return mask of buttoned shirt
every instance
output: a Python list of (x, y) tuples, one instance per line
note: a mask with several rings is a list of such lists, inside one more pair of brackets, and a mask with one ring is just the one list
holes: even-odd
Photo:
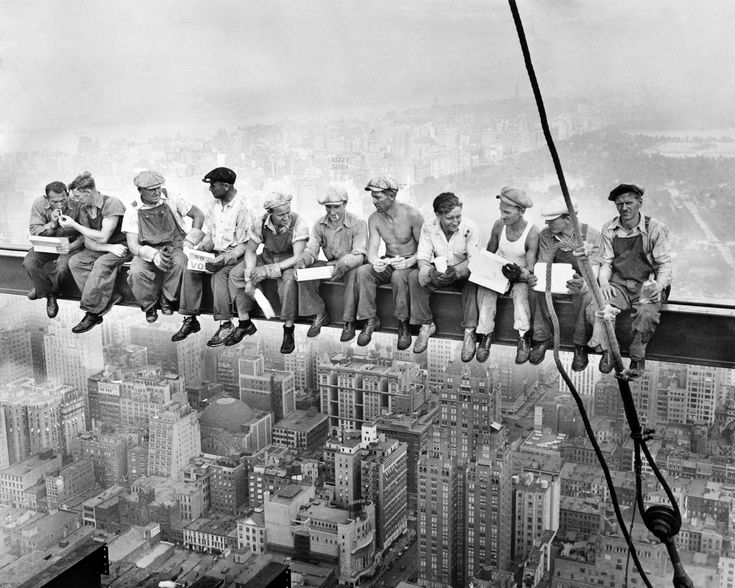
[(154, 205), (149, 204), (133, 202), (131, 206), (127, 209), (123, 218), (122, 231), (126, 233), (139, 233), (138, 220), (138, 210), (145, 210), (157, 207), (163, 203), (167, 204), (174, 213), (174, 217), (178, 225), (182, 230), (186, 231), (186, 227), (184, 218), (191, 208), (191, 204), (182, 197), (169, 191), (167, 194), (162, 194), (158, 202)]
[(430, 263), (435, 257), (446, 256), (448, 266), (454, 266), (467, 260), (474, 254), (478, 247), (480, 234), (478, 226), (474, 221), (463, 216), (457, 231), (447, 239), (441, 227), (439, 218), (435, 217), (432, 221), (426, 222), (422, 227), (417, 250), (417, 260), (423, 260)]
[[(570, 252), (574, 250), (573, 238), (573, 234), (569, 237), (553, 234), (549, 227), (544, 227), (539, 234), (539, 246), (537, 262), (542, 263), (553, 262), (554, 255), (558, 251)], [(590, 226), (587, 226), (585, 241), (591, 244), (600, 246), (600, 233), (595, 229)], [(596, 266), (599, 262), (598, 256), (590, 256), (588, 261)]]
[(313, 227), (306, 249), (316, 261), (321, 248), (328, 262), (343, 259), (348, 268), (352, 268), (362, 264), (367, 250), (367, 223), (349, 212), (345, 212), (345, 219), (335, 228), (329, 223), (327, 215), (320, 218)]
[(612, 275), (612, 265), (614, 257), (613, 245), (612, 243), (615, 236), (623, 238), (633, 237), (640, 234), (643, 240), (643, 250), (649, 262), (654, 269), (657, 282), (663, 287), (670, 286), (672, 279), (672, 262), (670, 238), (668, 228), (661, 222), (653, 218), (649, 220), (648, 229), (645, 225), (645, 217), (641, 211), (639, 223), (630, 230), (623, 228), (619, 216), (608, 222), (602, 227), (601, 236), (601, 246), (600, 262), (603, 267), (609, 267)]
[[(263, 242), (262, 229), (265, 220), (265, 226), (275, 233), (283, 233), (288, 231), (288, 223), (277, 231), (272, 221), (270, 213), (266, 214), (254, 220), (249, 232), (249, 237), (252, 243), (259, 244)], [(291, 213), (295, 220), (291, 242), (294, 243), (300, 241), (309, 239), (309, 228), (307, 223), (301, 216), (296, 213)]]
[[(29, 231), (32, 236), (59, 237), (68, 237), (72, 242), (79, 234), (74, 228), (65, 228), (56, 223), (52, 223), (52, 214), (54, 209), (46, 197), (41, 196), (33, 202), (30, 215), (29, 227)], [(62, 214), (78, 221), (80, 207), (67, 199), (67, 206), (62, 210)]]
[(237, 194), (231, 202), (225, 203), (221, 200), (215, 198), (205, 213), (204, 231), (212, 240), (214, 250), (222, 252), (247, 242), (249, 229), (251, 225), (251, 215), (244, 198)]

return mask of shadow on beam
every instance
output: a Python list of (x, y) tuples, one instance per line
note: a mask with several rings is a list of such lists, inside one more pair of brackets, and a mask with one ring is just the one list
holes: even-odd
[[(663, 306), (661, 322), (653, 339), (648, 347), (647, 358), (653, 360), (708, 365), (735, 369), (735, 306), (698, 302), (694, 304), (671, 302)], [(437, 329), (436, 338), (462, 339), (460, 292), (438, 291), (432, 297), (431, 303)], [(21, 263), (26, 251), (0, 249), (0, 293), (25, 295), (32, 285)], [(498, 302), (495, 336), (498, 344), (516, 345), (517, 333), (512, 329), (513, 319), (512, 300), (502, 296)], [(342, 283), (324, 282), (321, 287), (329, 315), (335, 321), (332, 326), (339, 326), (343, 308)], [(380, 286), (378, 290), (378, 311), (383, 331), (396, 332), (398, 322), (392, 315), (392, 294), (389, 286)], [(561, 338), (563, 350), (573, 350), (572, 329), (574, 318), (570, 302), (557, 299), (555, 306), (562, 329)], [(126, 282), (127, 267), (118, 278), (118, 288), (124, 295), (124, 306), (138, 306)], [(631, 321), (624, 316), (618, 322), (618, 338), (625, 353), (631, 338), (625, 335)], [(201, 313), (212, 314), (212, 295), (206, 279)], [(62, 293), (63, 299), (78, 300), (80, 295), (73, 281), (69, 280)], [(266, 281), (264, 291), (277, 313), (279, 309), (275, 287), (269, 289)]]

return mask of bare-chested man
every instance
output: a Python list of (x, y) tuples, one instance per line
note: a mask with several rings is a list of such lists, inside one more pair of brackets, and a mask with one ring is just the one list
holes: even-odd
[[(410, 347), (409, 318), (410, 314), (408, 286), (408, 275), (417, 262), (416, 255), (423, 219), (421, 214), (415, 207), (396, 201), (399, 185), (389, 176), (371, 178), (364, 190), (371, 192), (376, 211), (369, 216), (368, 223), (369, 235), (367, 251), (367, 263), (357, 269), (355, 292), (357, 302), (356, 319), (365, 321), (357, 342), (361, 347), (370, 343), (373, 332), (381, 327), (376, 308), (376, 289), (378, 285), (392, 283), (394, 315), (398, 322), (398, 350), (404, 350)], [(355, 335), (354, 322), (346, 322), (341, 337), (341, 341), (350, 341)], [(381, 239), (385, 244), (385, 255), (381, 257), (379, 251)]]

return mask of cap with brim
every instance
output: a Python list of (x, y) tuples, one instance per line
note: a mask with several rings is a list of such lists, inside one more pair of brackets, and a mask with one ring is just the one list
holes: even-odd
[[(540, 213), (544, 220), (553, 220), (563, 215), (570, 214), (565, 199), (562, 197), (556, 197), (544, 206), (541, 209)], [(575, 213), (578, 211), (578, 204), (576, 200), (572, 198), (572, 203)]]
[(523, 190), (508, 186), (504, 186), (496, 197), (498, 199), (505, 203), (525, 209), (531, 208), (534, 204)]
[(366, 191), (378, 192), (389, 191), (397, 192), (399, 189), (398, 183), (390, 176), (377, 176), (370, 180), (365, 188)]
[(319, 196), (318, 203), (323, 205), (332, 204), (341, 204), (348, 201), (348, 194), (345, 188), (340, 186), (329, 186), (323, 195)]
[(147, 170), (145, 170), (140, 172), (134, 177), (133, 182), (136, 187), (144, 189), (152, 189), (164, 185), (165, 179), (163, 175), (158, 172)]
[(205, 175), (202, 181), (206, 183), (222, 182), (223, 183), (234, 184), (236, 180), (236, 173), (231, 169), (224, 167), (219, 167), (214, 169)]
[(636, 196), (640, 196), (642, 197), (644, 193), (644, 189), (634, 184), (618, 184), (610, 193), (607, 200), (613, 201), (619, 196), (624, 194), (631, 193)]
[(271, 211), (270, 210), (287, 204), (291, 202), (293, 197), (289, 194), (285, 194), (276, 192), (273, 192), (268, 195), (262, 206), (267, 210)]

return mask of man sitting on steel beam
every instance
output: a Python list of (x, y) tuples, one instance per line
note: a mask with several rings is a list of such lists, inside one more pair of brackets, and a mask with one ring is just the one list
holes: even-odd
[[(83, 248), (84, 241), (75, 229), (62, 227), (59, 222), (60, 217), (65, 216), (77, 221), (80, 208), (78, 204), (70, 201), (67, 187), (63, 182), (55, 181), (45, 186), (45, 195), (36, 199), (32, 206), (29, 224), (30, 236), (62, 238), (62, 242), (58, 247), (58, 253), (42, 252), (31, 249), (22, 262), (34, 286), (27, 295), (30, 300), (47, 298), (46, 309), (49, 318), (56, 318), (59, 309), (57, 299), (63, 281), (69, 274), (69, 257)], [(69, 242), (63, 241), (64, 237)]]

